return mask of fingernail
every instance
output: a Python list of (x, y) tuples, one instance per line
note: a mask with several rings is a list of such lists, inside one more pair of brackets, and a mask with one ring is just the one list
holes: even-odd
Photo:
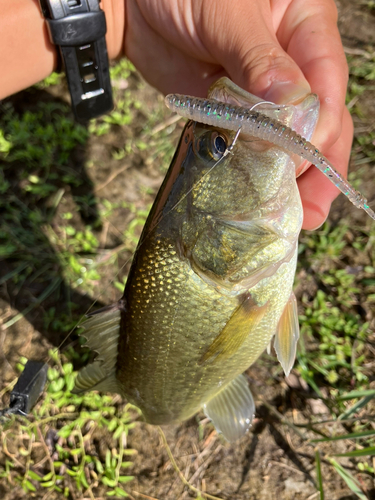
[(271, 86), (264, 95), (264, 99), (279, 104), (283, 104), (288, 103), (295, 104), (304, 99), (307, 95), (311, 93), (311, 89), (308, 83), (306, 82), (299, 84), (295, 84), (291, 82), (276, 82), (276, 81), (271, 84)]

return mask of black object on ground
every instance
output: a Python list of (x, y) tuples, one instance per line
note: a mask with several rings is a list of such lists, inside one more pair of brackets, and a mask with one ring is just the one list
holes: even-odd
[(48, 366), (46, 363), (32, 360), (28, 360), (24, 369), (11, 393), (9, 407), (0, 411), (0, 418), (10, 414), (18, 414), (25, 415), (29, 414), (43, 390), (47, 379), (47, 374)]

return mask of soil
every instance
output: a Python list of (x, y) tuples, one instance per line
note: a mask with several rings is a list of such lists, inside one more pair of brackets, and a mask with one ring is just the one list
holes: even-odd
[[(294, 423), (307, 422), (311, 413), (327, 414), (327, 409), (294, 373), (286, 382), (275, 363), (263, 356), (248, 372), (254, 392), (259, 394), (256, 415), (251, 431), (238, 443), (232, 445), (222, 440), (202, 414), (178, 426), (163, 428), (172, 452), (183, 474), (195, 487), (224, 499), (239, 500), (317, 500), (314, 450), (300, 439), (288, 426), (282, 425), (268, 405), (270, 405)], [(131, 132), (125, 127), (112, 128), (103, 141), (89, 140), (84, 149), (78, 149), (70, 160), (87, 178), (87, 184), (81, 193), (66, 192), (64, 211), (72, 204), (74, 196), (94, 192), (101, 186), (100, 195), (114, 203), (126, 200), (139, 208), (149, 206), (162, 180), (160, 169), (147, 162), (141, 154), (129, 164), (125, 157), (115, 181), (106, 184), (106, 180), (120, 165), (110, 156), (114, 148), (120, 149), (129, 133), (141, 137), (143, 116), (140, 112)], [(84, 313), (92, 304), (92, 296), (64, 287), (50, 296), (43, 308), (36, 308), (8, 330), (6, 335), (0, 329), (0, 389), (14, 377), (14, 368), (19, 356), (38, 357), (47, 353), (49, 348), (59, 345), (64, 335), (57, 336), (42, 324), (43, 311), (53, 306), (60, 312), (64, 309), (67, 298), (76, 305), (76, 313)], [(155, 498), (159, 500), (197, 498), (178, 478), (156, 428), (141, 422), (128, 435), (128, 446), (137, 450), (132, 471), (135, 478), (128, 490), (134, 498)], [(375, 10), (371, 11), (365, 6), (351, 0), (341, 0), (337, 2), (339, 10), (339, 26), (345, 46), (353, 50), (375, 50)], [(25, 290), (2, 287), (0, 295), (0, 317), (9, 317), (26, 308), (30, 297), (40, 296), (39, 284), (31, 285)], [(322, 466), (326, 500), (353, 500), (357, 498), (324, 459)], [(129, 209), (120, 208), (111, 222), (115, 229), (102, 226), (97, 234), (105, 235), (105, 249), (114, 248), (121, 244), (121, 235), (126, 228), (129, 218)], [(32, 109), (35, 102), (41, 99), (57, 102), (62, 98), (47, 91), (35, 90), (34, 93), (21, 93), (11, 98), (15, 106)], [(349, 216), (354, 223), (364, 220), (364, 216), (341, 197), (333, 205), (330, 217), (334, 225), (344, 215)], [(108, 286), (112, 277), (108, 275), (100, 285), (104, 291), (96, 305), (110, 304), (118, 298), (118, 293)], [(82, 229), (86, 223), (101, 222), (94, 204), (89, 214), (82, 212), (72, 220), (75, 227)], [(375, 90), (368, 90), (361, 97), (361, 108), (367, 109), (366, 120), (375, 115)], [(0, 477), (0, 497), (5, 500), (24, 499), (27, 495), (18, 487), (11, 491)], [(139, 99), (146, 104), (161, 97), (145, 84), (139, 92)], [(360, 478), (369, 498), (375, 498), (375, 485), (369, 476), (364, 475)], [(375, 183), (368, 183), (366, 193), (368, 199), (375, 200)], [(1, 276), (12, 270), (12, 262), (2, 262)], [(345, 445), (338, 441), (333, 448), (336, 453), (345, 451)], [(97, 438), (106, 447), (106, 437), (104, 433)], [(353, 464), (348, 460), (342, 462), (355, 472)], [(86, 159), (91, 159), (91, 167), (85, 171)], [(122, 255), (120, 267), (130, 255)], [(362, 122), (355, 118), (355, 126), (360, 127)], [(175, 134), (177, 138), (181, 130), (179, 123)], [(371, 179), (369, 168), (364, 175)], [(324, 449), (329, 454), (331, 444)], [(54, 253), (49, 245), (46, 251)], [(36, 498), (43, 499), (44, 492)]]

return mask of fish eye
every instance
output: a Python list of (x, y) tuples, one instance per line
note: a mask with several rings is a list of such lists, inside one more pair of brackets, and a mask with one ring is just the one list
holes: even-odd
[(218, 135), (214, 138), (213, 142), (215, 150), (215, 153), (222, 156), (224, 154), (227, 147), (226, 142), (223, 136), (219, 135)]
[(219, 161), (223, 156), (227, 148), (227, 141), (226, 137), (219, 133), (215, 131), (210, 130), (200, 136), (197, 140), (195, 145), (197, 153), (205, 160), (214, 160)]

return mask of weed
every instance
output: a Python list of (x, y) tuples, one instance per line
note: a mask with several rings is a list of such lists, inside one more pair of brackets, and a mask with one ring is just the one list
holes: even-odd
[[(133, 464), (127, 458), (136, 452), (127, 448), (126, 440), (128, 432), (135, 424), (134, 419), (137, 414), (130, 405), (119, 405), (116, 397), (90, 393), (83, 396), (72, 394), (75, 376), (72, 363), (63, 361), (56, 351), (51, 351), (50, 355), (53, 363), (48, 372), (48, 383), (44, 399), (35, 407), (31, 421), (21, 417), (10, 421), (1, 432), (4, 453), (7, 457), (4, 466), (0, 466), (0, 477), (4, 478), (11, 484), (18, 483), (25, 492), (32, 493), (42, 490), (55, 491), (67, 497), (73, 482), (78, 492), (89, 494), (93, 498), (94, 493), (104, 488), (107, 496), (128, 497), (125, 486), (132, 478), (127, 471)], [(104, 454), (98, 451), (92, 440), (98, 430), (106, 428), (110, 436), (111, 449), (108, 448)], [(20, 454), (15, 462), (12, 451), (17, 446)], [(22, 362), (18, 367), (23, 368)]]
[(35, 87), (42, 89), (44, 89), (58, 85), (62, 82), (63, 76), (63, 74), (54, 72), (46, 78), (41, 82), (35, 85)]

